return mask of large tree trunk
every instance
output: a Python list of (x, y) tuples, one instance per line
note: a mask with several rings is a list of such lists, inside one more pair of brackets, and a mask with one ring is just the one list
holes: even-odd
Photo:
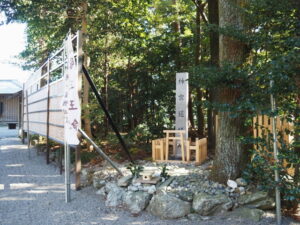
[[(295, 118), (295, 126), (294, 130), (295, 134), (294, 139), (294, 143), (296, 143), (295, 152), (300, 156), (300, 113), (300, 74), (296, 74), (296, 78), (295, 82), (297, 87), (298, 87), (298, 91), (296, 96), (297, 108), (298, 109), (294, 116)], [(298, 163), (295, 167), (295, 182), (296, 182), (300, 183), (300, 166)], [(300, 21), (300, 1), (295, 1), (295, 5), (296, 13), (298, 21)], [(296, 34), (297, 37), (300, 37), (300, 24), (299, 22), (296, 28), (298, 32)], [(298, 63), (298, 71), (300, 71), (300, 66)]]
[[(82, 105), (85, 106), (83, 113), (84, 129), (86, 133), (89, 137), (92, 137), (91, 128), (91, 123), (89, 115), (90, 115), (90, 111), (88, 107), (87, 107), (89, 103), (89, 88), (90, 90), (89, 84), (87, 80), (84, 75), (83, 84), (83, 92)], [(86, 1), (82, 3), (83, 14), (82, 17), (82, 30), (83, 42), (86, 47), (87, 39), (87, 22), (86, 18), (87, 10), (87, 3)], [(84, 54), (84, 59), (83, 64), (87, 69), (88, 67), (88, 56), (86, 52), (86, 50)]]
[[(243, 118), (233, 118), (230, 112), (219, 112), (218, 117), (218, 125), (216, 143), (216, 154), (212, 174), (212, 178), (219, 182), (225, 182), (229, 179), (234, 179), (240, 176), (242, 170), (246, 164), (247, 156), (246, 151), (239, 138), (239, 137), (245, 133), (244, 122)], [(244, 29), (243, 16), (241, 10), (246, 0), (219, 0), (219, 21), (220, 27), (232, 26), (238, 29)], [(243, 63), (246, 57), (246, 46), (240, 41), (224, 35), (220, 35), (219, 42), (219, 56), (220, 64), (228, 62), (236, 64)], [(217, 101), (222, 104), (227, 104), (231, 105), (236, 104), (236, 102), (240, 96), (240, 90), (228, 88), (224, 88), (218, 90)]]

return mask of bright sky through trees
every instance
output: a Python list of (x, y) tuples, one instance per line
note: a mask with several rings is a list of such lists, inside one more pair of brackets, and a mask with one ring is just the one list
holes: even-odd
[(29, 71), (24, 71), (16, 64), (20, 63), (20, 59), (17, 58), (18, 54), (25, 48), (25, 42), (26, 38), (25, 33), (26, 24), (19, 24), (15, 23), (13, 24), (4, 25), (0, 26), (0, 79), (16, 79), (22, 82), (26, 79), (29, 74)]

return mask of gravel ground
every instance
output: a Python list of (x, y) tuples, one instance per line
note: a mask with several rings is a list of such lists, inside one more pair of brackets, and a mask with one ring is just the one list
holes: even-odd
[[(236, 219), (225, 217), (212, 217), (207, 221), (190, 221), (186, 219), (174, 220), (161, 220), (145, 212), (138, 217), (134, 217), (122, 209), (110, 209), (105, 207), (104, 202), (95, 192), (93, 188), (89, 187), (79, 191), (74, 191), (74, 185), (72, 185), (71, 202), (65, 204), (64, 197), (64, 177), (59, 174), (59, 170), (54, 164), (46, 165), (44, 156), (36, 154), (32, 148), (30, 159), (28, 156), (28, 151), (26, 145), (22, 145), (20, 141), (16, 136), (17, 134), (16, 130), (8, 130), (4, 127), (0, 127), (0, 225), (71, 225), (75, 224), (81, 225), (94, 224), (109, 225), (113, 224), (118, 225), (174, 225), (178, 225), (182, 224), (187, 225), (199, 224), (208, 225), (219, 224), (226, 225), (241, 224), (245, 225), (256, 224), (275, 224), (274, 214), (270, 213), (266, 214), (261, 222), (257, 223), (246, 220)], [(299, 223), (284, 218), (284, 224), (294, 225)]]

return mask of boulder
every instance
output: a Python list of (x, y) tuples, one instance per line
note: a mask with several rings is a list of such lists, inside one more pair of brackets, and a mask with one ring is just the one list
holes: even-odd
[(106, 182), (106, 181), (101, 178), (100, 178), (96, 176), (94, 176), (93, 179), (93, 186), (94, 188), (99, 189), (105, 186)]
[(224, 210), (229, 210), (228, 205), (232, 206), (230, 198), (223, 194), (211, 195), (202, 192), (195, 195), (192, 204), (193, 210), (203, 216), (212, 215), (216, 214), (223, 211)]
[(130, 183), (132, 179), (132, 176), (130, 175), (126, 176), (125, 176), (119, 179), (117, 183), (119, 185), (117, 186), (123, 187), (127, 187)]
[(187, 217), (189, 220), (194, 221), (201, 220), (202, 218), (203, 217), (196, 213), (190, 213), (192, 214), (188, 214)]
[(88, 186), (92, 184), (93, 180), (93, 176), (94, 170), (89, 168), (83, 168), (81, 171), (81, 177), (80, 175), (81, 185), (84, 186)]
[(96, 193), (96, 194), (101, 196), (101, 197), (105, 198), (107, 193), (106, 192), (105, 187), (103, 187), (99, 189)]
[(179, 193), (178, 191), (179, 198), (185, 201), (192, 202), (193, 200), (194, 193), (190, 191), (180, 191)]
[(138, 214), (146, 208), (150, 200), (151, 196), (151, 195), (146, 192), (141, 191), (135, 192), (133, 192), (129, 191), (124, 194), (123, 199), (125, 207), (133, 214)]
[(238, 187), (238, 189), (237, 189), (239, 194), (242, 195), (243, 195), (247, 192), (246, 191), (244, 187)]
[(241, 205), (245, 205), (249, 208), (257, 208), (266, 210), (269, 209), (274, 209), (275, 207), (275, 202), (273, 198), (269, 197), (267, 192), (260, 191), (249, 194), (246, 194), (239, 197), (238, 199), (238, 203)]
[(245, 179), (241, 178), (237, 178), (236, 181), (237, 185), (240, 186), (244, 187), (247, 186), (247, 181)]
[(189, 202), (183, 201), (173, 196), (169, 195), (165, 193), (162, 193), (155, 195), (151, 200), (149, 205), (147, 209), (148, 212), (155, 216), (157, 216), (161, 218), (162, 219), (175, 219), (183, 217), (189, 214), (191, 210), (191, 205)]
[(229, 179), (227, 182), (227, 186), (231, 188), (232, 189), (236, 189), (238, 185), (235, 181)]
[(121, 207), (123, 203), (123, 197), (125, 193), (125, 191), (121, 188), (116, 185), (118, 184), (112, 183), (107, 183), (105, 187), (106, 192), (108, 193), (107, 198), (105, 202), (105, 205), (108, 207)]
[(176, 177), (171, 177), (165, 181), (158, 187), (157, 192), (158, 193), (163, 193), (167, 191), (168, 186), (172, 183), (175, 178)]
[(238, 218), (249, 219), (255, 222), (259, 222), (261, 219), (264, 213), (265, 212), (259, 209), (254, 209), (243, 207), (236, 209), (230, 213), (230, 216), (236, 217)]
[(151, 185), (149, 186), (145, 186), (143, 187), (143, 191), (147, 192), (149, 194), (154, 194), (156, 192), (156, 188), (155, 185)]

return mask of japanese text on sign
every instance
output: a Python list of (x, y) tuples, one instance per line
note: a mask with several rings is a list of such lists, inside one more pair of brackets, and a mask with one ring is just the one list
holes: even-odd
[(72, 43), (71, 35), (69, 35), (65, 43), (66, 49), (65, 48), (66, 56), (67, 60), (66, 67), (64, 74), (64, 96), (62, 104), (63, 110), (65, 115), (64, 128), (65, 141), (69, 144), (74, 145), (79, 145), (79, 140), (77, 134), (79, 126), (80, 116), (80, 103), (78, 94), (77, 89), (78, 91), (78, 71), (73, 48)]
[[(185, 132), (185, 138), (187, 141), (188, 137), (188, 87), (188, 73), (177, 73), (176, 76), (176, 130), (184, 130)], [(176, 149), (176, 156), (181, 156), (181, 152), (180, 149)]]

